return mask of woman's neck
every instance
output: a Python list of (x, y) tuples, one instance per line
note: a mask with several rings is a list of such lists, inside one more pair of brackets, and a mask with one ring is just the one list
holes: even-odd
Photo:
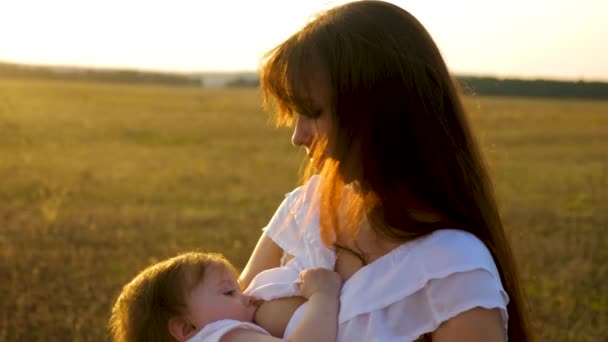
[(345, 250), (356, 253), (361, 260), (366, 264), (370, 263), (388, 253), (402, 244), (403, 242), (393, 240), (387, 237), (383, 234), (373, 229), (367, 219), (363, 220), (354, 234), (350, 232), (341, 232), (337, 239), (337, 245), (344, 247)]

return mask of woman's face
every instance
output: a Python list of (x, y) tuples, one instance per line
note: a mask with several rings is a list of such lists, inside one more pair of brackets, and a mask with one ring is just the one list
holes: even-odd
[(310, 99), (311, 105), (314, 111), (311, 116), (295, 113), (295, 126), (291, 140), (294, 145), (304, 147), (309, 158), (312, 160), (316, 153), (315, 148), (319, 141), (327, 140), (327, 146), (326, 150), (322, 152), (322, 156), (331, 156), (332, 116), (327, 94), (326, 87), (313, 87), (310, 92)]

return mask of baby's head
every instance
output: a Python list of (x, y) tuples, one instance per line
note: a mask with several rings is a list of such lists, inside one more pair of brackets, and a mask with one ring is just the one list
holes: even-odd
[(256, 307), (251, 297), (243, 295), (238, 284), (236, 270), (222, 255), (210, 253), (186, 253), (150, 266), (143, 271), (124, 287), (113, 308), (110, 323), (110, 327), (114, 340), (120, 342), (143, 341), (183, 341), (195, 334), (206, 325), (217, 320), (230, 319), (252, 322)]

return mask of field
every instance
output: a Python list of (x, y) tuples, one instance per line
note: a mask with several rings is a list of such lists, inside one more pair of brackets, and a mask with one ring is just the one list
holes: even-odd
[[(107, 341), (106, 321), (112, 304), (122, 285), (142, 268), (155, 261), (190, 249), (221, 251), (242, 268), (263, 228), (286, 193), (296, 186), (304, 154), (289, 144), (290, 130), (273, 128), (269, 116), (260, 107), (260, 94), (254, 89), (214, 89), (106, 84), (90, 82), (0, 79), (0, 308), (0, 341)], [(521, 268), (539, 341), (608, 341), (608, 113), (608, 102), (477, 97), (465, 99), (495, 182), (501, 210)]]

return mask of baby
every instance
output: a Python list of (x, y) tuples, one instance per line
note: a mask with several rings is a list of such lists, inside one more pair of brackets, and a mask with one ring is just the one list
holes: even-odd
[[(236, 270), (221, 254), (207, 253), (186, 253), (153, 265), (145, 269), (123, 288), (112, 310), (110, 326), (114, 341), (123, 342), (155, 341), (222, 342), (269, 342), (282, 340), (272, 336), (263, 328), (252, 323), (258, 307), (255, 298), (243, 294), (238, 283)], [(342, 281), (338, 274), (327, 269), (317, 268), (301, 272), (300, 294), (309, 301), (302, 319), (289, 337), (289, 341), (335, 341), (337, 336), (339, 297)]]

